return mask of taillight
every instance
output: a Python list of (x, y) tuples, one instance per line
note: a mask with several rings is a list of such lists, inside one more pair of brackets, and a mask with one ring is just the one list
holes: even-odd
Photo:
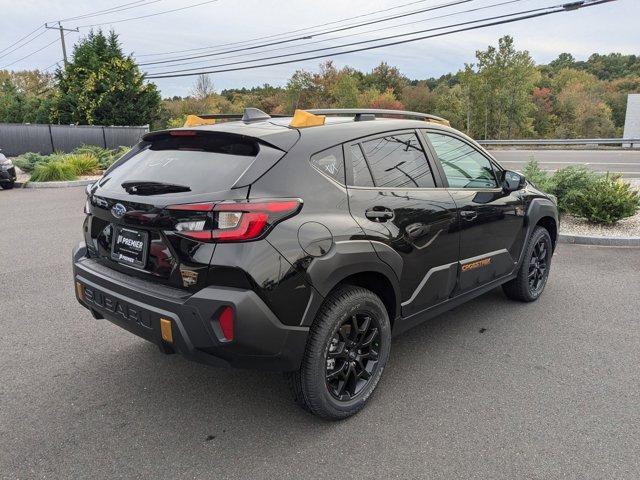
[[(302, 205), (302, 199), (279, 199), (277, 200), (257, 200), (237, 202), (225, 202), (217, 204), (209, 203), (177, 205), (168, 206), (166, 210), (184, 212), (184, 218), (177, 218), (175, 225), (175, 230), (179, 235), (199, 241), (223, 243), (221, 242), (239, 242), (255, 240), (263, 236), (277, 223), (298, 213)], [(197, 218), (190, 218), (189, 215), (198, 215)], [(206, 219), (202, 217), (202, 213), (207, 213)]]

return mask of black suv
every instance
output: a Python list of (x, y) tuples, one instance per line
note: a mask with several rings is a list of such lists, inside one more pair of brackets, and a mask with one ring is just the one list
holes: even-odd
[(503, 169), (482, 147), (438, 117), (412, 112), (367, 109), (297, 111), (294, 117), (274, 118), (256, 109), (246, 109), (243, 116), (219, 115), (207, 117), (234, 121), (147, 133), (132, 151), (117, 161), (87, 192), (84, 240), (73, 252), (73, 268), (77, 299), (98, 319), (104, 318), (170, 352), (207, 364), (285, 371), (296, 401), (311, 412), (327, 418), (344, 418), (360, 410), (375, 388), (388, 361), (392, 336), (501, 285), (508, 297), (523, 301), (535, 301), (545, 288), (558, 231), (558, 211), (554, 200), (534, 187), (519, 174)]

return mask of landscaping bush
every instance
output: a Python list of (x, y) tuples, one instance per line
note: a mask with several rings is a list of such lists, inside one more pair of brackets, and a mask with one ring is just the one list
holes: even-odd
[(74, 169), (76, 175), (94, 175), (100, 168), (99, 161), (93, 154), (87, 153), (80, 154), (79, 153), (67, 155), (63, 162), (71, 165)]
[(24, 172), (29, 173), (33, 172), (37, 164), (49, 162), (49, 157), (41, 155), (42, 154), (32, 152), (28, 152), (18, 157), (14, 160), (14, 164)]
[(115, 153), (111, 150), (107, 149), (94, 145), (83, 145), (73, 150), (72, 154), (89, 155), (93, 156), (97, 160), (100, 169), (106, 169), (114, 161), (113, 157)]
[(537, 188), (545, 192), (550, 193), (551, 185), (551, 175), (547, 172), (541, 169), (537, 161), (531, 160), (525, 167), (523, 173), (526, 179), (530, 182)]
[(89, 154), (94, 156), (97, 160), (101, 170), (105, 170), (119, 158), (130, 150), (130, 147), (124, 147), (122, 146), (114, 150), (107, 149), (94, 145), (83, 145), (73, 150), (72, 154)]
[(37, 164), (31, 174), (30, 181), (38, 182), (59, 181), (64, 181), (75, 180), (77, 177), (75, 169), (73, 165), (64, 161), (56, 160)]
[(620, 175), (612, 175), (608, 174), (599, 178), (585, 188), (576, 200), (571, 211), (575, 215), (584, 218), (593, 223), (612, 225), (624, 218), (634, 216), (640, 207), (640, 193), (633, 190), (629, 183), (623, 182)]
[(566, 213), (573, 213), (582, 201), (582, 194), (593, 187), (600, 176), (583, 166), (571, 166), (556, 171), (551, 177), (549, 184), (550, 193), (554, 194), (558, 199), (558, 207), (561, 212)]

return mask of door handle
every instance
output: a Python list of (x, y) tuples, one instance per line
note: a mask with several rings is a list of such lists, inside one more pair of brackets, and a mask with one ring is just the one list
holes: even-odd
[(477, 211), (473, 210), (464, 210), (460, 211), (460, 216), (464, 219), (468, 221), (471, 221), (475, 219), (478, 215)]
[(373, 208), (365, 211), (365, 217), (375, 222), (384, 222), (393, 218), (394, 214), (392, 210), (378, 207)]

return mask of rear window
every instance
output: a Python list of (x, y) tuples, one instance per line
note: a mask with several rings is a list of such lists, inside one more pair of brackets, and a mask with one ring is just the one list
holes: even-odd
[(101, 183), (102, 190), (121, 193), (125, 191), (121, 186), (122, 182), (139, 181), (160, 182), (186, 186), (190, 188), (191, 193), (206, 193), (230, 188), (255, 159), (259, 151), (257, 142), (234, 135), (217, 134), (213, 135), (209, 134), (190, 136), (173, 136), (166, 134), (141, 145), (140, 151), (112, 170)]

